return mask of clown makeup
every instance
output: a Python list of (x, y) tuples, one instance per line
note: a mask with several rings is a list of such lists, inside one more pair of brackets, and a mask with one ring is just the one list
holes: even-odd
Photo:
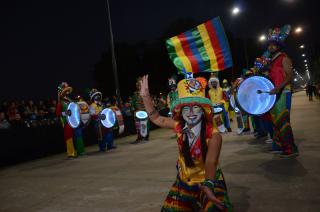
[(196, 105), (192, 105), (194, 106), (184, 106), (182, 109), (182, 116), (184, 120), (185, 120), (188, 125), (193, 126), (194, 126), (200, 122), (203, 114), (203, 110), (200, 106)]

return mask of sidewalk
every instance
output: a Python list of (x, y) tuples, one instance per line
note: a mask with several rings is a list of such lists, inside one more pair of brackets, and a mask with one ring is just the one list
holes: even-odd
[[(147, 212), (160, 211), (162, 203), (168, 191), (176, 176), (175, 163), (177, 156), (177, 147), (175, 139), (170, 139), (174, 132), (164, 129), (152, 131), (150, 142), (144, 144), (132, 145), (128, 143), (134, 140), (134, 135), (115, 140), (118, 148), (106, 153), (97, 153), (98, 146), (92, 146), (86, 149), (89, 155), (75, 160), (65, 160), (65, 155), (61, 154), (10, 167), (0, 170), (0, 211), (103, 211), (114, 211)], [(301, 211), (316, 212), (320, 210), (320, 101), (309, 102), (304, 92), (294, 93), (291, 119), (296, 141), (299, 147), (300, 155), (297, 159), (281, 159), (273, 154), (267, 153), (268, 145), (260, 141), (254, 140), (252, 135), (238, 136), (233, 133), (223, 136), (224, 144), (223, 144), (220, 164), (225, 175), (230, 195), (235, 211), (246, 211), (255, 212), (262, 211), (275, 212), (279, 211), (290, 212)]]

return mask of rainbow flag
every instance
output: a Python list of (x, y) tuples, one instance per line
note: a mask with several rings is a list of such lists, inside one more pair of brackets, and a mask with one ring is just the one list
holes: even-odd
[(229, 45), (225, 34), (224, 29), (219, 17), (217, 17), (202, 24), (192, 29), (171, 38), (166, 41), (167, 48), (170, 58), (181, 73), (187, 74), (185, 73), (213, 72), (220, 71), (232, 67), (232, 58)]

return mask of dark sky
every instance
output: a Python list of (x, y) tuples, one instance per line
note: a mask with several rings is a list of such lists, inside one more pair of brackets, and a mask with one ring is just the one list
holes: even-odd
[[(0, 24), (1, 28), (0, 39), (0, 67), (1, 73), (0, 98), (25, 98), (34, 97), (39, 98), (55, 96), (58, 83), (62, 81), (68, 81), (77, 91), (95, 85), (93, 74), (94, 64), (101, 58), (101, 53), (108, 48), (109, 37), (107, 32), (105, 1), (101, 0), (90, 1), (60, 0), (51, 1), (35, 0), (26, 1), (18, 0), (11, 0), (0, 3)], [(299, 60), (300, 50), (295, 47), (303, 43), (307, 43), (307, 54), (320, 37), (318, 19), (318, 8), (317, 1), (303, 0), (233, 1), (221, 0), (186, 0), (182, 1), (174, 0), (140, 0), (132, 1), (110, 0), (114, 37), (116, 42), (128, 42), (133, 43), (141, 41), (152, 41), (160, 37), (164, 30), (173, 22), (180, 19), (191, 18), (200, 23), (219, 15), (226, 29), (231, 31), (235, 36), (256, 38), (270, 27), (275, 26), (280, 26), (284, 24), (300, 25), (304, 27), (304, 33), (298, 36), (293, 34), (290, 42), (293, 59)], [(233, 5), (238, 5), (242, 11), (237, 17), (231, 17), (230, 10)], [(299, 66), (299, 62), (295, 63)]]

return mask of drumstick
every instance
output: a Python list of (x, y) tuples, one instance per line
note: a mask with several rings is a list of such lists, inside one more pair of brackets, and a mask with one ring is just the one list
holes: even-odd
[(271, 93), (268, 91), (257, 90), (258, 95), (259, 94), (266, 93)]

